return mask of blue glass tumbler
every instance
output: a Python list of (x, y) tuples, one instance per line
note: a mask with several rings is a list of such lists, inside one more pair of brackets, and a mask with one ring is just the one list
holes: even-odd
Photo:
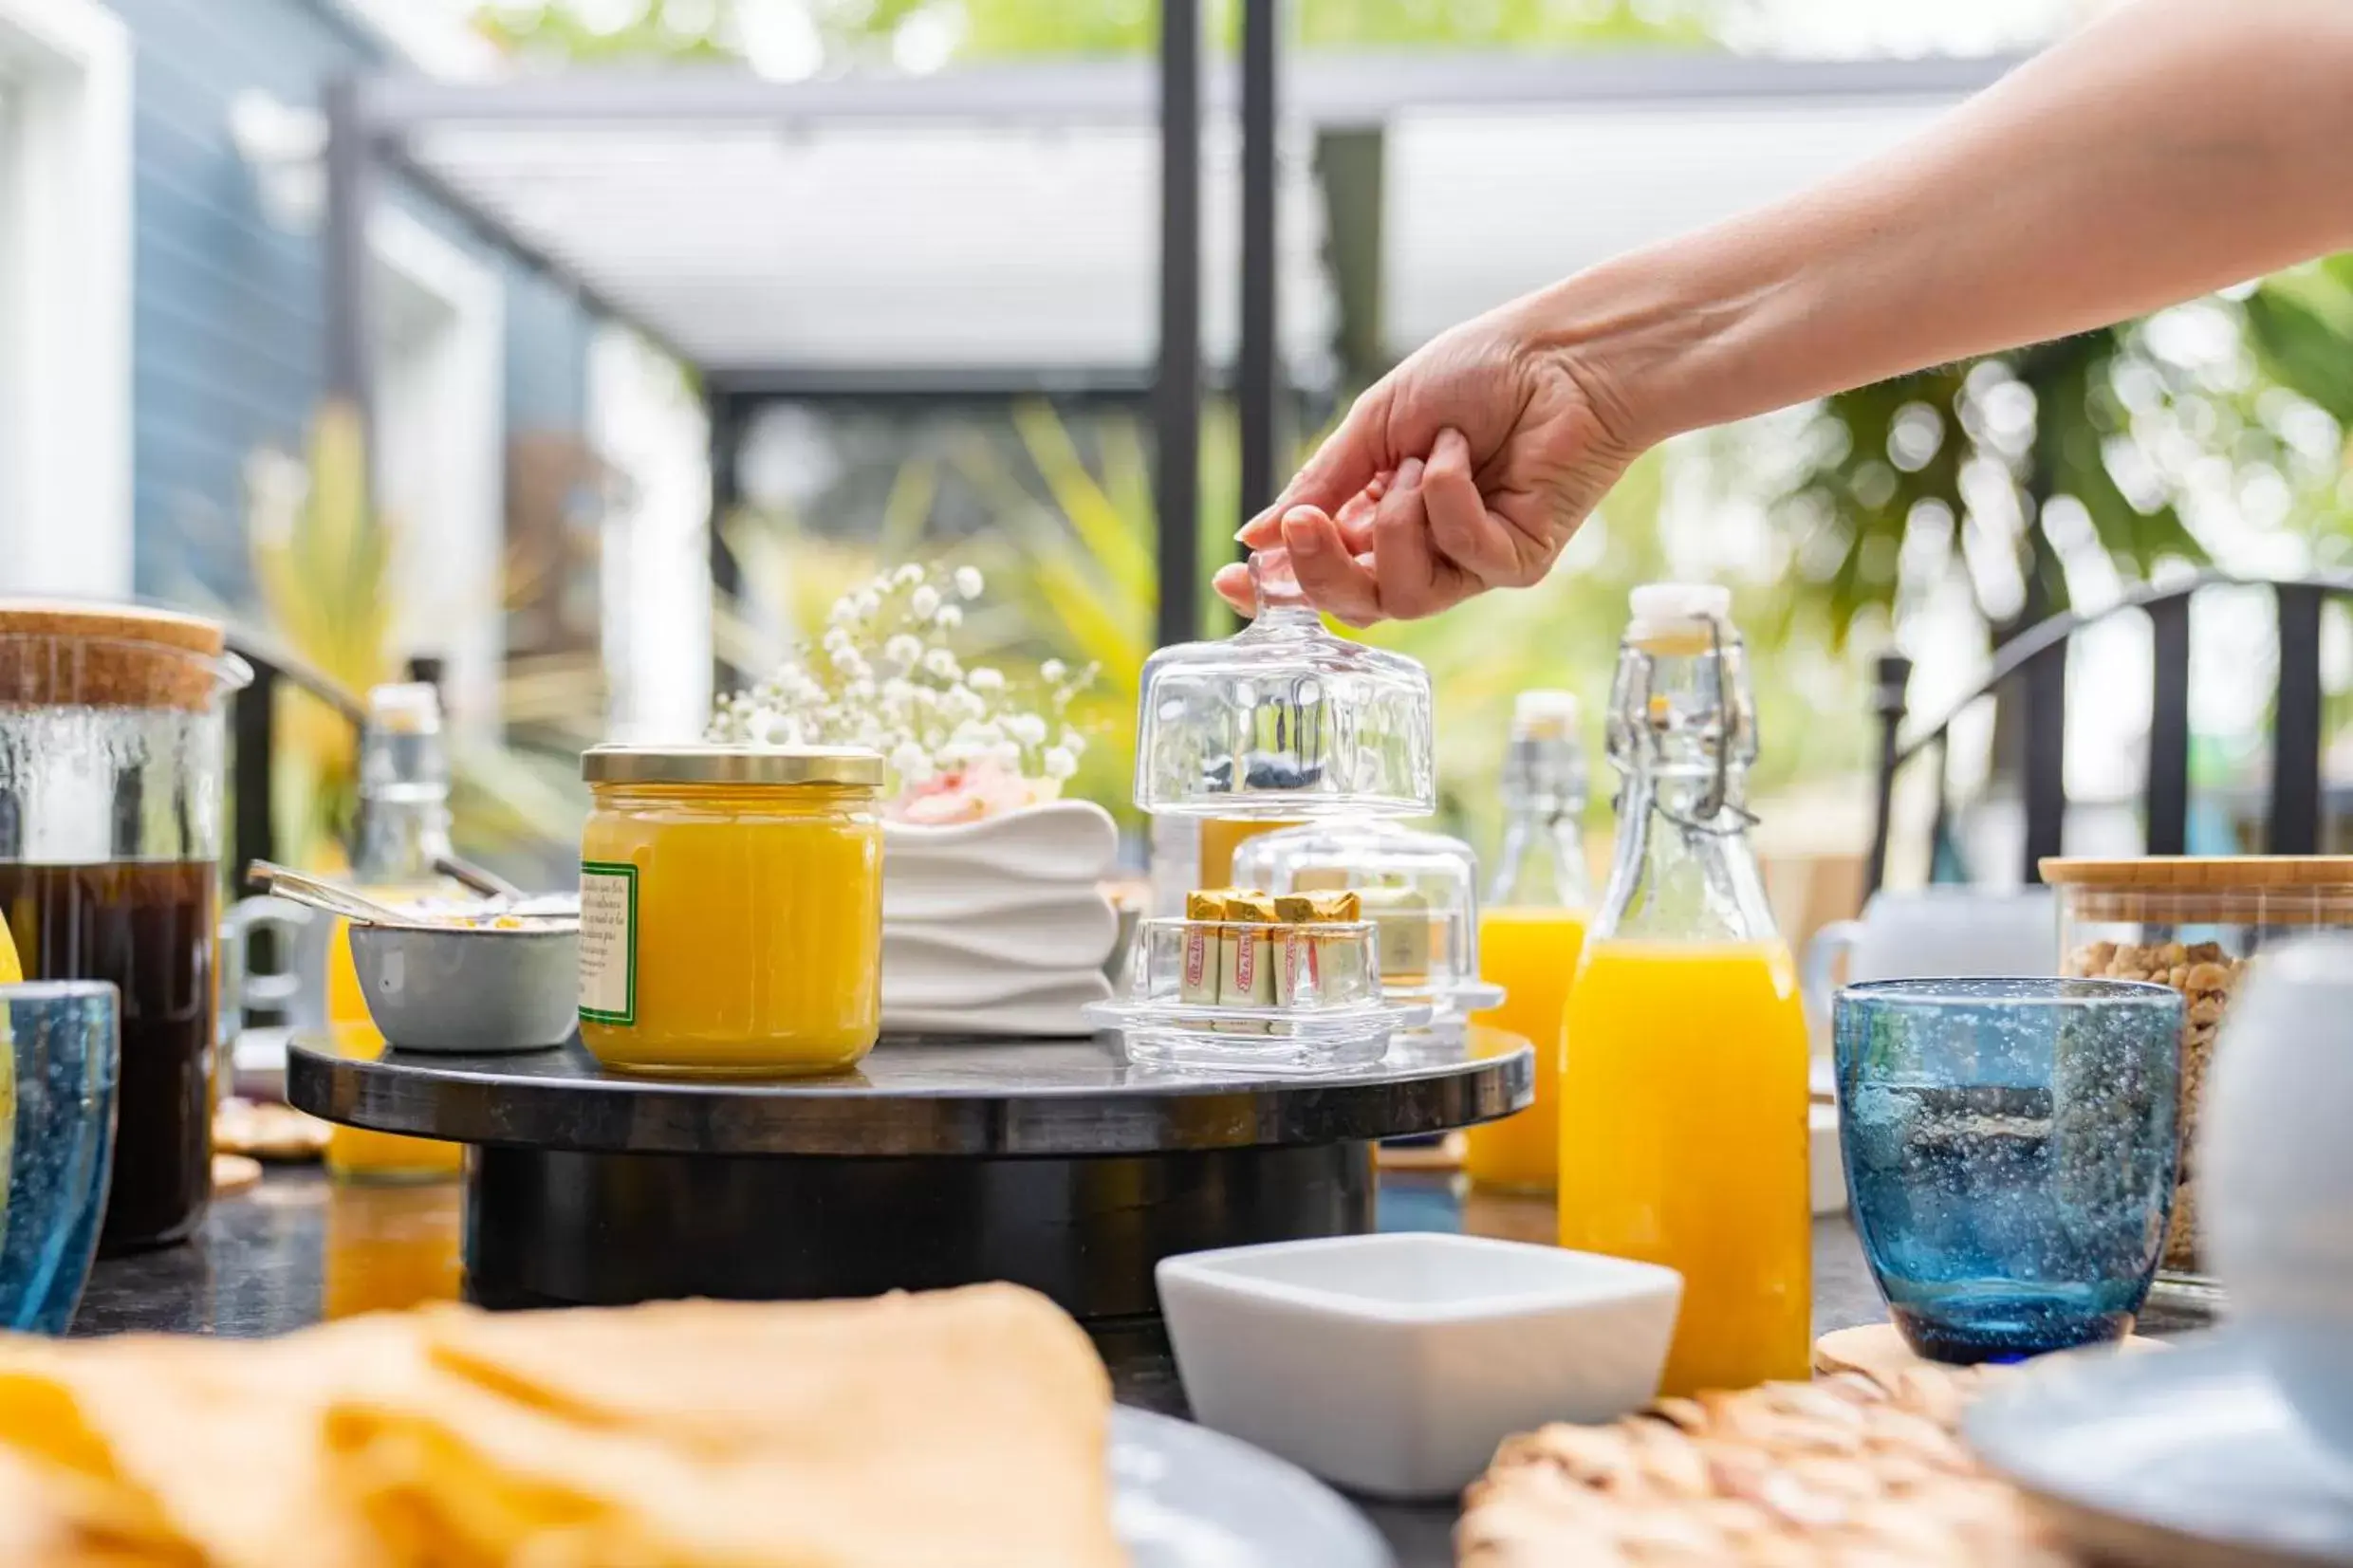
[(5, 1027), (11, 1116), (0, 1116), (9, 1135), (4, 1231), (0, 1231), (0, 1326), (18, 1332), (62, 1335), (71, 1321), (89, 1272), (104, 1213), (113, 1153), (120, 1052), (120, 998), (112, 983), (76, 980), (0, 986), (0, 1027)]
[(1946, 1362), (2007, 1361), (2124, 1336), (2146, 1296), (2161, 1252), (2177, 1169), (2176, 1118), (2183, 999), (2165, 986), (2105, 979), (1899, 979), (1847, 987), (1836, 997), (1834, 1030), (1842, 1145), (1854, 1218), (1874, 1277), (1905, 1340), (1921, 1356)]

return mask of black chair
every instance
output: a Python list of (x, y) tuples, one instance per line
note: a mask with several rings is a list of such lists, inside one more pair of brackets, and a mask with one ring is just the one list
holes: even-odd
[(2125, 610), (2144, 612), (2153, 626), (2155, 671), (2144, 808), (2147, 854), (2178, 855), (2184, 852), (2188, 812), (2190, 604), (2196, 594), (2221, 585), (2266, 587), (2276, 597), (2280, 654), (2266, 848), (2271, 854), (2313, 854), (2320, 842), (2323, 701), (2320, 657), (2323, 607), (2329, 597), (2353, 597), (2353, 575), (2253, 581), (2214, 573), (2172, 587), (2140, 589), (2100, 611), (2056, 615), (2003, 643), (1984, 682), (1925, 730), (1904, 734), (1910, 659), (1887, 655), (1878, 660), (1873, 706), (1881, 728), (1873, 827), (1865, 876), (1865, 896), (1881, 888), (1886, 868), (1896, 776), (1923, 756), (1931, 760), (1937, 781), (1932, 842), (1939, 850), (1952, 842), (1945, 765), (1950, 727), (1963, 709), (2013, 682), (2024, 705), (2022, 772), (2026, 819), (2023, 879), (2038, 883), (2040, 859), (2060, 854), (2065, 809), (2066, 659), (2075, 634)]

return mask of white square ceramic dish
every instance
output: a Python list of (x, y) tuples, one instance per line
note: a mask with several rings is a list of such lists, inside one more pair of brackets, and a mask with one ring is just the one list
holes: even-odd
[(1667, 1267), (1521, 1243), (1435, 1233), (1383, 1233), (1219, 1249), (1164, 1259), (1157, 1267), (1158, 1287), (1178, 1370), (1195, 1420), (1276, 1453), (1339, 1485), (1384, 1498), (1438, 1498), (1455, 1493), (1483, 1470), (1501, 1438), (1551, 1421), (1607, 1422), (1654, 1395), (1680, 1302), (1681, 1278)]

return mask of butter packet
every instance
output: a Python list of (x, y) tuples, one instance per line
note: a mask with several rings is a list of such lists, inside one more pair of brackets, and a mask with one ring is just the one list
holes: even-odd
[[(1238, 890), (1225, 895), (1226, 924), (1222, 927), (1218, 997), (1221, 1006), (1270, 1007), (1277, 1001), (1273, 938), (1276, 917), (1273, 899), (1262, 893)], [(1218, 1032), (1244, 1033), (1265, 1032), (1265, 1025), (1255, 1022), (1225, 1021), (1213, 1025)]]
[(1218, 1002), (1222, 956), (1222, 923), (1227, 917), (1227, 896), (1221, 891), (1195, 891), (1188, 894), (1180, 960), (1178, 1000), (1186, 1004), (1213, 1005)]
[(1343, 1005), (1364, 999), (1370, 989), (1355, 934), (1317, 929), (1357, 922), (1361, 917), (1361, 899), (1352, 890), (1280, 895), (1275, 901), (1277, 916), (1282, 923), (1282, 957), (1277, 975), (1277, 1001), (1280, 1005), (1312, 1007)]
[(1383, 985), (1421, 986), (1428, 983), (1433, 956), (1435, 921), (1430, 901), (1420, 891), (1410, 888), (1368, 888), (1359, 890), (1364, 917), (1374, 922), (1377, 928), (1378, 966)]

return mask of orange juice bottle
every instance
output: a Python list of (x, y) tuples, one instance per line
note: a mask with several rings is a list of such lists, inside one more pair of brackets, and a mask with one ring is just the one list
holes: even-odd
[[(1534, 690), (1519, 694), (1501, 784), (1508, 819), (1502, 854), (1479, 920), (1480, 977), (1506, 989), (1503, 1004), (1477, 1015), (1474, 1022), (1531, 1042), (1535, 1050), (1535, 1101), (1512, 1116), (1468, 1129), (1464, 1169), (1473, 1184), (1499, 1191), (1551, 1192), (1557, 1172), (1560, 1052), (1563, 1012), (1583, 947), (1589, 903), (1580, 820), (1586, 802), (1586, 769), (1577, 736), (1578, 707), (1573, 693)], [(1473, 1031), (1472, 1051), (1499, 1042), (1494, 1033)]]
[(1561, 1085), (1558, 1208), (1562, 1245), (1663, 1264), (1683, 1275), (1683, 1300), (1661, 1389), (1677, 1394), (1808, 1375), (1810, 1300), (1806, 1029), (1788, 952), (1774, 932), (1741, 804), (1745, 772), (1756, 756), (1755, 714), (1727, 592), (1715, 587), (1660, 584), (1636, 589), (1613, 693), (1608, 752), (1624, 776), (1612, 876), (1566, 1005)]
[[(369, 715), (361, 746), (359, 839), (352, 879), (372, 896), (390, 901), (451, 892), (435, 869), (435, 859), (451, 852), (448, 828), (449, 775), (436, 690), (429, 684), (379, 685), (369, 692)], [(463, 1145), (384, 1134), (336, 1124), (324, 1158), (329, 1172), (339, 1178), (364, 1181), (426, 1181), (455, 1175), (462, 1166)], [(383, 1052), (386, 1042), (372, 1022), (351, 952), (348, 923), (339, 918), (329, 938), (325, 1009), (337, 1051), (347, 1057), (370, 1059)]]

